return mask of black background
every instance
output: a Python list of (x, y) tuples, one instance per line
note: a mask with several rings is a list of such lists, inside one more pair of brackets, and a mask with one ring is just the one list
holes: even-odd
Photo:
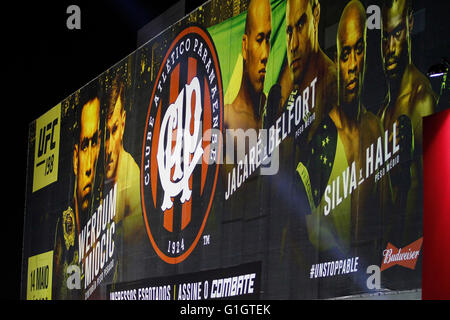
[[(19, 299), (22, 252), (23, 225), (27, 160), (28, 124), (122, 59), (136, 50), (137, 31), (178, 1), (172, 0), (157, 1), (143, 0), (97, 0), (93, 1), (61, 0), (59, 1), (16, 1), (3, 7), (2, 14), (2, 50), (7, 58), (3, 60), (3, 70), (2, 74), (7, 86), (3, 86), (2, 121), (3, 153), (2, 160), (4, 188), (3, 197), (3, 215), (6, 219), (2, 228), (1, 258), (2, 299)], [(66, 13), (67, 8), (73, 4), (79, 6), (81, 11), (81, 30), (69, 30), (65, 24), (71, 14)], [(187, 14), (206, 1), (198, 0), (186, 0), (185, 9)]]

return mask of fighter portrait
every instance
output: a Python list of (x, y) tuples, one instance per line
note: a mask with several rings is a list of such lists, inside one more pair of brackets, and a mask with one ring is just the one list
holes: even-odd
[[(422, 175), (422, 117), (435, 113), (436, 98), (429, 81), (417, 68), (412, 62), (411, 37), (414, 20), (411, 0), (391, 0), (383, 2), (382, 11), (382, 23), (381, 42), (383, 66), (388, 86), (385, 105), (378, 111), (385, 130), (392, 127), (395, 121), (399, 126), (400, 156), (400, 165), (390, 173), (393, 193), (393, 201), (396, 206), (390, 218), (392, 227), (390, 241), (395, 241), (400, 245), (405, 245), (420, 238), (422, 232), (421, 223), (422, 219), (421, 215), (423, 206), (422, 193), (423, 180)], [(388, 139), (392, 141), (392, 135)]]
[[(345, 220), (340, 223), (339, 235), (337, 237), (333, 221), (328, 227), (324, 219), (319, 219), (318, 208), (323, 198), (327, 184), (331, 177), (336, 149), (337, 136), (336, 129), (328, 113), (337, 105), (337, 79), (335, 63), (323, 52), (319, 44), (318, 33), (320, 14), (320, 2), (315, 0), (289, 0), (286, 4), (286, 41), (288, 65), (293, 85), (290, 101), (300, 99), (303, 103), (309, 106), (309, 114), (305, 115), (303, 121), (304, 127), (306, 122), (305, 117), (310, 117), (310, 123), (305, 130), (285, 141), (280, 148), (281, 158), (281, 171), (285, 172), (284, 177), (290, 177), (292, 200), (296, 218), (304, 221), (299, 223), (306, 226), (308, 239), (311, 244), (321, 250), (329, 250), (337, 246), (344, 251), (337, 243), (338, 240), (348, 244), (349, 233), (345, 225), (349, 225)], [(340, 171), (336, 167), (333, 171)]]
[(105, 97), (104, 166), (104, 194), (107, 194), (111, 188), (117, 187), (116, 214), (114, 219), (117, 229), (117, 233), (121, 233), (123, 250), (122, 254), (127, 259), (121, 259), (120, 264), (122, 272), (127, 272), (130, 265), (133, 268), (138, 268), (135, 252), (139, 247), (144, 246), (147, 241), (146, 234), (143, 222), (140, 194), (140, 170), (131, 154), (124, 149), (124, 135), (127, 116), (127, 88), (126, 79), (123, 71), (119, 69), (112, 78), (111, 84), (106, 88)]
[(73, 289), (69, 289), (67, 283), (68, 277), (67, 268), (71, 265), (77, 266), (82, 269), (79, 263), (79, 255), (78, 236), (90, 217), (94, 199), (95, 181), (101, 141), (100, 113), (101, 109), (101, 94), (97, 82), (93, 82), (80, 93), (79, 105), (76, 109), (77, 120), (75, 126), (75, 139), (73, 149), (73, 173), (75, 177), (75, 182), (73, 202), (73, 210), (71, 206), (63, 212), (57, 223), (54, 248), (54, 279), (55, 283), (53, 295), (55, 299), (78, 299), (82, 298), (81, 290)]
[(286, 4), (286, 30), (287, 58), (294, 89), (302, 91), (312, 83), (316, 77), (317, 79), (314, 101), (315, 109), (315, 120), (306, 136), (306, 141), (309, 142), (322, 121), (337, 101), (336, 90), (336, 71), (335, 66), (331, 59), (327, 56), (319, 45), (318, 34), (320, 15), (320, 4), (318, 0), (288, 0)]
[[(280, 145), (280, 171), (284, 171), (287, 176), (294, 177), (298, 162), (309, 163), (307, 159), (313, 149), (314, 140), (320, 139), (319, 129), (327, 126), (324, 122), (330, 122), (328, 112), (337, 104), (336, 75), (336, 68), (334, 63), (324, 52), (320, 46), (318, 39), (318, 32), (320, 16), (320, 3), (316, 0), (288, 0), (286, 4), (286, 27), (285, 31), (286, 39), (287, 61), (289, 72), (293, 87), (291, 94), (283, 108), (285, 110), (293, 107), (293, 101), (301, 101), (302, 108), (308, 110), (301, 120), (305, 129), (300, 132), (296, 131)], [(317, 186), (317, 193), (322, 192), (323, 186)], [(313, 169), (309, 168), (312, 174)]]
[(229, 105), (225, 105), (224, 124), (227, 131), (226, 141), (235, 140), (233, 154), (227, 153), (226, 157), (227, 163), (237, 163), (240, 159), (235, 159), (235, 156), (239, 157), (239, 154), (247, 153), (248, 149), (241, 145), (237, 145), (239, 141), (233, 134), (237, 128), (245, 131), (251, 129), (256, 133), (262, 126), (263, 113), (266, 97), (263, 91), (267, 65), (270, 49), (271, 25), (271, 9), (269, 0), (252, 0), (249, 4), (245, 24), (245, 31), (242, 40), (243, 72), (239, 91), (233, 102)]
[[(367, 19), (364, 6), (357, 0), (352, 0), (347, 4), (342, 13), (338, 27), (337, 36), (337, 56), (336, 61), (338, 80), (338, 105), (331, 110), (330, 116), (337, 129), (338, 141), (345, 153), (344, 163), (343, 167), (352, 167), (354, 162), (357, 173), (366, 171), (366, 162), (367, 150), (382, 135), (381, 124), (377, 116), (366, 109), (362, 101), (362, 94), (365, 76), (367, 43), (366, 36), (367, 30), (366, 23)], [(388, 187), (383, 188), (388, 182), (385, 177), (376, 183), (373, 175), (368, 176), (367, 172), (364, 181), (358, 187), (357, 192), (352, 192), (350, 200), (351, 204), (349, 208), (350, 230), (350, 241), (355, 249), (354, 253), (359, 255), (361, 260), (371, 258), (372, 262), (363, 261), (369, 265), (378, 263), (377, 254), (380, 250), (378, 238), (373, 235), (379, 234), (377, 228), (380, 224), (381, 218), (381, 212), (390, 202)], [(336, 157), (334, 161), (340, 161)]]
[[(249, 160), (249, 150), (256, 146), (258, 134), (263, 127), (264, 117), (266, 109), (266, 96), (263, 90), (266, 78), (267, 67), (271, 45), (272, 24), (270, 0), (250, 0), (245, 21), (245, 27), (241, 42), (242, 64), (243, 64), (240, 88), (232, 103), (224, 106), (224, 140), (225, 162), (222, 167), (225, 185), (227, 185), (227, 197), (233, 192), (230, 176), (234, 175), (238, 163), (250, 161), (249, 165), (245, 164), (244, 170), (255, 164), (255, 160)], [(227, 201), (225, 206), (233, 217), (257, 214), (258, 203), (249, 200), (259, 195), (261, 191), (259, 172), (248, 174), (249, 178), (243, 183), (237, 193), (233, 194), (233, 201)]]
[(111, 86), (106, 90), (106, 100), (105, 141), (105, 190), (107, 190), (116, 184), (118, 189), (117, 210), (117, 214), (114, 221), (118, 223), (123, 220), (125, 231), (124, 235), (127, 240), (132, 242), (145, 233), (142, 223), (142, 213), (139, 189), (140, 170), (132, 156), (124, 149), (123, 140), (126, 122), (125, 93), (125, 84), (123, 78), (118, 71), (112, 82)]

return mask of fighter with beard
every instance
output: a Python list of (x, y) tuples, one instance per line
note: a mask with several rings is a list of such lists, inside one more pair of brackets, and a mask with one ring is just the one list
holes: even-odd
[[(322, 252), (330, 253), (332, 249), (338, 246), (335, 242), (317, 238), (315, 233), (318, 229), (314, 223), (317, 219), (311, 214), (320, 203), (332, 171), (332, 164), (336, 151), (337, 131), (329, 115), (330, 110), (337, 104), (337, 83), (336, 66), (320, 47), (319, 40), (319, 24), (321, 13), (321, 3), (317, 0), (287, 0), (286, 5), (286, 35), (287, 65), (291, 81), (280, 81), (279, 85), (292, 84), (292, 90), (287, 98), (287, 102), (283, 105), (285, 89), (279, 87), (277, 96), (281, 102), (272, 100), (272, 96), (269, 92), (268, 102), (276, 106), (281, 105), (281, 112), (286, 113), (294, 111), (296, 101), (309, 106), (309, 110), (279, 146), (279, 170), (277, 174), (270, 177), (270, 190), (269, 195), (271, 208), (276, 208), (276, 223), (280, 226), (273, 227), (274, 231), (271, 237), (280, 241), (280, 261), (277, 272), (283, 275), (286, 286), (298, 286), (288, 274), (286, 270), (296, 270), (295, 272), (306, 272), (312, 264), (320, 262), (323, 257)], [(299, 298), (312, 295), (316, 288), (311, 283), (311, 287), (297, 293)], [(269, 125), (273, 124), (278, 115), (274, 115)], [(304, 128), (301, 133), (297, 134), (299, 128)], [(275, 108), (267, 106), (269, 111)], [(276, 92), (272, 86), (271, 91)], [(284, 73), (280, 76), (283, 80)]]
[(56, 299), (82, 299), (82, 294), (81, 290), (74, 288), (69, 288), (67, 281), (69, 275), (67, 271), (68, 267), (74, 265), (82, 268), (78, 264), (79, 259), (78, 252), (78, 236), (85, 225), (90, 216), (93, 200), (93, 193), (95, 186), (96, 171), (100, 148), (101, 139), (100, 120), (100, 95), (96, 83), (93, 83), (80, 94), (80, 102), (81, 107), (77, 111), (78, 118), (76, 125), (76, 139), (73, 150), (73, 169), (75, 177), (75, 189), (73, 203), (74, 210), (69, 206), (58, 220), (56, 229), (54, 251), (54, 266), (53, 291), (52, 296)]
[[(320, 3), (316, 0), (288, 0), (286, 6), (286, 33), (288, 65), (294, 89), (291, 93), (289, 100), (294, 101), (300, 96), (304, 101), (303, 91), (315, 82), (315, 90), (311, 92), (308, 103), (315, 106), (310, 111), (314, 119), (300, 135), (290, 136), (280, 145), (280, 174), (274, 178), (275, 182), (281, 186), (286, 186), (286, 191), (281, 192), (284, 198), (289, 193), (289, 201), (282, 201), (281, 205), (285, 202), (290, 203), (293, 208), (286, 207), (286, 211), (295, 210), (293, 221), (307, 219), (299, 222), (298, 230), (302, 230), (305, 225), (308, 230), (307, 236), (314, 247), (327, 250), (336, 245), (334, 240), (318, 239), (315, 231), (319, 230), (315, 222), (318, 221), (313, 213), (319, 205), (333, 169), (332, 164), (336, 154), (337, 130), (328, 114), (337, 104), (337, 78), (335, 64), (326, 55), (320, 47), (318, 40), (320, 13)], [(349, 235), (348, 231), (339, 238), (346, 239)], [(294, 222), (289, 222), (287, 227), (292, 229)], [(288, 104), (283, 108), (293, 107)], [(306, 123), (305, 118), (299, 123)], [(327, 239), (329, 234), (323, 234)], [(297, 242), (304, 242), (301, 238)]]
[(104, 145), (105, 165), (105, 195), (113, 188), (117, 186), (117, 199), (116, 214), (114, 219), (116, 226), (116, 238), (122, 239), (122, 244), (123, 251), (119, 263), (122, 276), (128, 279), (132, 279), (143, 272), (143, 264), (139, 262), (141, 256), (140, 251), (146, 249), (148, 244), (147, 237), (142, 216), (142, 210), (140, 198), (140, 172), (139, 168), (131, 154), (124, 149), (124, 136), (126, 121), (127, 109), (126, 80), (121, 71), (117, 71), (110, 86), (106, 89), (106, 98), (105, 141)]

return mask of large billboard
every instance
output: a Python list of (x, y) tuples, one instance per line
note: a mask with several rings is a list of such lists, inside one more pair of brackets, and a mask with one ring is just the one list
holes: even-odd
[(442, 5), (434, 2), (278, 0), (224, 1), (210, 0), (78, 90), (30, 125), (25, 212), (22, 276), (22, 298), (61, 299), (199, 300), (208, 299), (323, 299), (421, 288), (423, 191), (422, 160), (422, 118), (449, 105), (440, 98), (446, 86), (425, 76), (428, 68), (449, 53), (449, 40), (435, 38), (436, 24), (448, 25)]

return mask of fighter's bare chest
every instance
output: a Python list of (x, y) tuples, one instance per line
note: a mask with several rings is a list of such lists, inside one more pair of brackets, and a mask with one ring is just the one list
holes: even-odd
[(230, 128), (246, 130), (251, 129), (255, 129), (255, 130), (259, 128), (260, 121), (255, 117), (251, 114), (244, 112), (242, 112), (238, 115), (234, 116), (230, 122)]
[(350, 164), (355, 161), (356, 161), (357, 165), (359, 163), (360, 153), (360, 137), (359, 130), (354, 130), (351, 132), (344, 130), (338, 130), (338, 135), (340, 136), (345, 152), (348, 163)]

